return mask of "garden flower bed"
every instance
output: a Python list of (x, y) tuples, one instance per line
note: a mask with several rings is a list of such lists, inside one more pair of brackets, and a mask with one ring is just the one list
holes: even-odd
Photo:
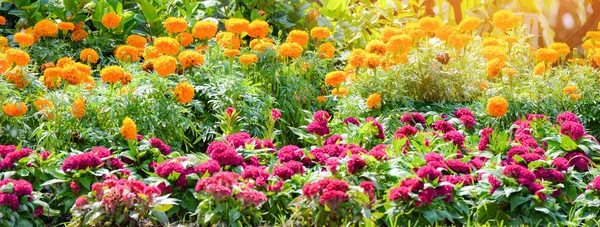
[(599, 103), (600, 28), (588, 31), (579, 48), (558, 42), (542, 47), (533, 46), (536, 35), (521, 13), (496, 9), (461, 19), (433, 17), (418, 10), (421, 5), (400, 6), (387, 1), (328, 1), (320, 5), (311, 1), (275, 2), (267, 7), (252, 1), (224, 4), (210, 1), (162, 3), (155, 1), (66, 1), (60, 2), (15, 1), (0, 9), (0, 164), (0, 226), (169, 226), (178, 224), (204, 226), (387, 226), (542, 225), (595, 226), (600, 206), (600, 145), (595, 137), (600, 136)]

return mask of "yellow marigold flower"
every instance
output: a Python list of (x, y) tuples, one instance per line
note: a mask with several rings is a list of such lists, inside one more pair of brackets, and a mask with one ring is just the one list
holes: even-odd
[(120, 81), (123, 76), (124, 76), (125, 72), (120, 66), (110, 66), (103, 68), (100, 72), (100, 74), (102, 81), (112, 84), (113, 84)]
[(504, 69), (504, 74), (509, 75), (516, 75), (518, 72), (516, 70), (512, 69), (506, 69), (505, 71)]
[(210, 39), (214, 37), (218, 29), (218, 25), (214, 23), (209, 21), (199, 21), (197, 22), (196, 22), (192, 30), (192, 33), (194, 37), (199, 39), (202, 40), (206, 40)]
[(551, 66), (547, 66), (543, 63), (545, 62), (539, 62), (539, 63), (535, 65), (534, 70), (534, 74), (537, 75), (541, 75), (545, 72), (551, 68)]
[(559, 53), (559, 52), (553, 49), (543, 48), (541, 48), (536, 51), (535, 55), (538, 62), (546, 61), (551, 64), (557, 61)]
[(450, 35), (456, 32), (456, 28), (454, 26), (448, 25), (441, 25), (435, 32), (435, 36), (439, 39), (445, 41), (447, 41)]
[(58, 29), (66, 31), (70, 31), (75, 29), (75, 27), (73, 23), (69, 22), (59, 22), (57, 26), (58, 28)]
[(484, 91), (489, 88), (489, 85), (485, 82), (481, 81), (479, 87), (480, 91)]
[(53, 119), (53, 116), (50, 110), (54, 108), (54, 104), (50, 101), (46, 99), (40, 98), (34, 102), (37, 111), (42, 113), (42, 119), (46, 120), (51, 119)]
[(464, 48), (472, 39), (472, 37), (467, 35), (461, 34), (452, 34), (451, 36), (450, 34), (448, 41), (450, 45), (454, 48), (458, 50)]
[(331, 33), (329, 29), (325, 27), (315, 27), (311, 29), (310, 33), (311, 37), (318, 39), (322, 39), (329, 38), (331, 35)]
[(3, 106), (3, 110), (6, 115), (12, 117), (16, 117), (21, 116), (27, 113), (28, 109), (27, 105), (23, 102), (18, 102), (20, 103), (7, 103)]
[(193, 43), (194, 42), (194, 38), (191, 33), (186, 32), (182, 32), (178, 34), (176, 38), (178, 39), (182, 47), (185, 47)]
[(184, 31), (187, 29), (188, 25), (187, 21), (185, 19), (176, 17), (170, 17), (166, 19), (164, 23), (164, 27), (167, 31), (169, 33), (179, 33)]
[(178, 101), (183, 104), (187, 104), (187, 103), (191, 102), (194, 96), (194, 88), (192, 85), (187, 82), (179, 82), (175, 88), (174, 90), (174, 94)]
[(7, 81), (14, 83), (15, 87), (19, 89), (26, 87), (30, 84), (26, 77), (27, 73), (26, 71), (19, 67), (15, 67), (5, 73), (5, 77)]
[(326, 59), (332, 59), (334, 56), (335, 52), (335, 48), (332, 44), (327, 42), (328, 43), (324, 43), (319, 46), (318, 51), (320, 55), (321, 58)]
[(77, 69), (84, 77), (92, 75), (91, 74), (91, 67), (85, 64), (78, 62), (72, 65), (77, 68)]
[(57, 63), (56, 67), (62, 68), (68, 65), (76, 63), (75, 62), (75, 61), (69, 57), (63, 57), (57, 61)]
[(245, 55), (241, 55), (239, 60), (242, 65), (250, 65), (254, 63), (258, 62), (258, 57), (256, 55), (252, 54), (243, 54)]
[(505, 10), (498, 10), (493, 16), (493, 22), (494, 26), (502, 30), (507, 30), (505, 29), (513, 28), (516, 24), (517, 21), (518, 23), (518, 19), (511, 11)]
[(227, 32), (230, 32), (234, 34), (241, 34), (245, 32), (248, 32), (249, 28), (249, 24), (250, 24), (248, 20), (241, 18), (230, 18), (232, 19), (228, 19), (225, 23), (225, 25)]
[(333, 71), (328, 73), (327, 73), (325, 77), (325, 84), (328, 86), (338, 87), (341, 83), (346, 82), (347, 78), (347, 74), (343, 71)]
[(496, 58), (500, 60), (503, 64), (506, 61), (507, 57), (506, 49), (502, 47), (498, 46), (488, 46), (483, 48), (482, 53), (485, 59), (490, 60)]
[(393, 27), (385, 27), (382, 32), (382, 36), (381, 38), (384, 43), (387, 43), (389, 40), (390, 39), (395, 36), (404, 34), (404, 33), (401, 29)]
[(82, 29), (78, 29), (71, 33), (71, 39), (76, 42), (80, 41), (88, 37), (88, 34), (86, 30)]
[(571, 51), (569, 46), (565, 43), (558, 42), (556, 43), (552, 43), (549, 47), (549, 48), (557, 51), (559, 55), (564, 57), (565, 56), (569, 54), (570, 52)]
[(200, 53), (205, 53), (207, 51), (208, 47), (208, 45), (198, 45), (193, 49), (196, 51)]
[(364, 63), (366, 56), (368, 53), (362, 49), (353, 49), (349, 57), (348, 58), (348, 63), (354, 67), (357, 68), (364, 66)]
[(578, 92), (579, 90), (577, 86), (574, 86), (570, 85), (572, 86), (567, 86), (563, 88), (563, 94), (570, 94)]
[(502, 40), (506, 43), (510, 45), (514, 45), (513, 44), (518, 42), (518, 38), (513, 36), (505, 36), (507, 37), (503, 37)]
[(413, 38), (408, 35), (404, 34), (400, 35), (398, 35), (393, 37), (387, 42), (386, 47), (386, 51), (391, 54), (400, 54), (407, 53), (409, 52), (413, 42)]
[(105, 27), (109, 29), (113, 29), (119, 26), (121, 22), (121, 18), (116, 13), (110, 12), (109, 12), (102, 17), (101, 22)]
[(154, 70), (162, 77), (166, 77), (166, 76), (175, 72), (177, 67), (177, 60), (173, 57), (167, 55), (163, 55), (155, 59), (153, 63)]
[(71, 110), (71, 112), (75, 118), (81, 120), (83, 116), (84, 116), (86, 112), (85, 107), (85, 99), (82, 97), (76, 98), (72, 105)]
[(94, 50), (90, 48), (85, 48), (87, 49), (83, 49), (80, 53), (80, 60), (84, 62), (95, 63), (97, 63), (99, 59), (98, 53)]
[(494, 59), (489, 60), (487, 64), (487, 74), (488, 78), (495, 78), (501, 70), (504, 65), (504, 62), (501, 60), (497, 58), (492, 58)]
[(420, 29), (426, 32), (431, 33), (435, 32), (441, 25), (442, 24), (441, 20), (435, 17), (423, 17), (418, 22)]
[(57, 36), (58, 30), (56, 23), (50, 20), (44, 19), (35, 24), (34, 29), (35, 35), (41, 37), (45, 37), (43, 36), (49, 37)]
[(508, 102), (504, 98), (497, 96), (488, 99), (487, 108), (487, 110), (488, 114), (495, 117), (500, 117), (507, 113), (508, 107)]
[(190, 66), (198, 66), (204, 63), (205, 60), (203, 56), (199, 53), (195, 51), (188, 50), (184, 50), (186, 51), (183, 51), (178, 55), (178, 59), (183, 68), (186, 68)]
[(342, 97), (340, 96), (344, 96), (348, 94), (348, 90), (346, 88), (342, 87), (338, 87), (338, 88), (333, 89), (331, 94), (335, 96)]
[(301, 56), (303, 52), (303, 49), (301, 45), (297, 43), (285, 43), (281, 44), (278, 50), (279, 54), (284, 57), (295, 58), (297, 58)]
[(324, 96), (317, 96), (317, 99), (318, 103), (323, 103), (327, 101), (327, 98)]
[(5, 51), (5, 56), (8, 61), (9, 65), (15, 64), (18, 66), (26, 66), (30, 61), (30, 56), (25, 52), (21, 50), (17, 49), (12, 49), (12, 48)]
[(569, 96), (571, 100), (579, 100), (581, 98), (581, 94), (570, 94)]
[(133, 35), (129, 35), (126, 40), (127, 44), (131, 46), (135, 47), (139, 49), (144, 49), (147, 43), (147, 39), (139, 35), (135, 35), (135, 34)]
[(600, 37), (600, 31), (589, 31), (586, 33), (586, 37), (587, 37), (594, 40), (598, 40)]
[(268, 34), (269, 30), (269, 24), (266, 22), (262, 20), (253, 20), (249, 25), (248, 35), (251, 37), (256, 38), (260, 38), (264, 37)]
[(462, 20), (458, 26), (458, 30), (462, 32), (470, 32), (474, 30), (478, 27), (479, 27), (481, 23), (480, 19), (479, 19), (475, 17), (468, 17), (463, 20)]
[(0, 16), (0, 25), (5, 25), (6, 23), (6, 18), (4, 16)]
[(237, 49), (228, 49), (223, 52), (223, 55), (227, 57), (234, 57), (240, 55), (240, 51)]
[(5, 55), (0, 53), (0, 74), (4, 73), (4, 71), (5, 73), (7, 69), (8, 70), (11, 66), (5, 56)]
[(76, 85), (80, 84), (83, 80), (84, 76), (78, 69), (75, 65), (76, 64), (71, 64), (64, 67), (63, 68), (62, 79), (66, 81), (70, 84), (72, 85)]
[(501, 45), (497, 38), (493, 37), (487, 37), (483, 39), (482, 44), (483, 47), (494, 46), (501, 46)]
[(43, 80), (42, 81), (44, 84), (48, 89), (52, 89), (60, 86), (63, 72), (63, 68), (53, 67), (52, 68), (48, 68), (44, 70)]
[(405, 32), (412, 37), (417, 38), (425, 37), (427, 35), (425, 31), (421, 29), (419, 24), (414, 22), (410, 22), (406, 24), (405, 23), (404, 30)]
[(14, 42), (19, 43), (19, 44), (21, 48), (25, 48), (31, 46), (32, 46), (35, 41), (34, 37), (31, 35), (26, 33), (20, 32), (14, 34), (13, 39)]
[(237, 37), (234, 33), (228, 32), (221, 32), (216, 35), (216, 40), (219, 45), (224, 48), (229, 49), (239, 49), (240, 47), (241, 41), (238, 36)]
[(261, 38), (259, 39), (253, 39), (249, 44), (249, 45), (251, 49), (256, 51), (263, 52), (264, 50), (264, 48), (269, 48), (273, 47), (273, 40), (269, 38)]
[(383, 41), (376, 39), (374, 40), (372, 40), (367, 44), (366, 49), (367, 52), (376, 54), (381, 55), (385, 55), (386, 51), (386, 45)]
[(378, 108), (381, 106), (381, 95), (377, 93), (369, 95), (369, 96), (366, 101), (366, 104), (369, 109)]
[(8, 39), (6, 37), (2, 36), (0, 36), (0, 48), (3, 48), (7, 46), (8, 44)]
[(302, 46), (302, 47), (306, 47), (308, 43), (309, 37), (307, 32), (306, 31), (298, 30), (292, 30), (288, 35), (287, 40), (286, 38), (286, 43), (296, 43)]
[(138, 134), (137, 131), (137, 127), (133, 120), (131, 118), (127, 117), (122, 121), (122, 127), (121, 125), (120, 131), (121, 135), (128, 141), (135, 140)]
[(133, 62), (137, 61), (138, 57), (139, 57), (138, 48), (128, 45), (123, 45), (118, 47), (117, 47), (114, 54), (117, 59), (122, 62)]
[(364, 67), (369, 68), (375, 68), (379, 67), (382, 63), (381, 57), (379, 55), (375, 54), (367, 54), (364, 60)]
[(157, 48), (154, 46), (148, 46), (144, 51), (143, 56), (145, 60), (149, 60), (157, 58), (161, 55)]
[(175, 55), (179, 53), (180, 46), (178, 41), (176, 39), (168, 37), (159, 37), (154, 41), (154, 45), (160, 53), (170, 55)]

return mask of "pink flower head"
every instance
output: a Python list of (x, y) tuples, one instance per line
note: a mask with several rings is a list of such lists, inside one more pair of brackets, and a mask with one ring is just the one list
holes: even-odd
[(85, 153), (76, 155), (72, 155), (66, 158), (64, 162), (63, 161), (62, 169), (65, 173), (71, 170), (84, 170), (88, 168), (94, 169), (95, 168), (102, 164), (102, 162), (99, 157), (90, 152), (91, 153)]
[(16, 151), (16, 146), (12, 145), (0, 145), (0, 157), (5, 158), (8, 154), (13, 152)]
[(270, 185), (268, 186), (267, 189), (269, 192), (278, 192), (283, 190), (284, 181), (283, 183), (283, 181), (279, 181), (275, 183), (276, 184)]
[(386, 151), (388, 145), (380, 144), (371, 149), (368, 153), (368, 155), (375, 157), (378, 160), (388, 160), (388, 155)]
[(44, 213), (44, 208), (41, 206), (37, 206), (34, 211), (34, 217), (38, 217), (43, 215)]
[(508, 166), (503, 170), (502, 174), (517, 179), (520, 183), (521, 185), (525, 186), (533, 184), (535, 182), (536, 178), (535, 174), (529, 170), (525, 167), (524, 167), (520, 165), (514, 164)]
[(347, 163), (347, 167), (350, 174), (354, 174), (366, 167), (366, 163), (360, 156), (356, 155), (352, 155), (350, 160)]
[(225, 137), (225, 141), (231, 146), (236, 149), (244, 146), (246, 141), (252, 137), (246, 132), (239, 132), (227, 136)]
[(306, 127), (307, 132), (320, 136), (324, 136), (329, 134), (330, 132), (330, 130), (327, 125), (327, 121), (313, 121)]
[(433, 181), (437, 179), (441, 178), (441, 173), (434, 168), (434, 167), (427, 165), (422, 167), (417, 171), (417, 176), (422, 179), (430, 181)]
[(344, 124), (348, 125), (351, 124), (358, 126), (360, 126), (360, 124), (358, 120), (352, 117), (349, 117), (343, 120)]
[(416, 127), (408, 125), (406, 125), (398, 129), (395, 133), (396, 134), (401, 134), (407, 136), (413, 136), (417, 134), (418, 130)]
[(529, 152), (529, 148), (522, 146), (515, 146), (510, 149), (509, 150), (507, 154), (507, 158), (511, 158), (515, 155), (523, 156), (523, 155), (528, 153)]
[(330, 191), (324, 192), (319, 201), (321, 205), (327, 205), (328, 207), (332, 209), (336, 209), (339, 205), (339, 204), (348, 200), (348, 196), (343, 192), (341, 191), (332, 190)]
[(265, 167), (247, 166), (244, 170), (242, 174), (242, 178), (247, 179), (253, 179), (255, 182), (256, 186), (262, 186), (268, 183), (268, 179), (270, 175), (266, 169)]
[(313, 115), (313, 121), (323, 121), (328, 122), (331, 116), (330, 115), (327, 111), (322, 110), (315, 112)]
[(231, 149), (228, 150), (221, 153), (212, 153), (211, 158), (218, 162), (221, 166), (227, 166), (236, 167), (241, 165), (245, 162), (242, 156), (238, 154), (235, 150)]
[(19, 207), (19, 202), (17, 196), (13, 194), (8, 193), (0, 192), (0, 206), (7, 206), (12, 207), (13, 211), (17, 211)]
[(376, 137), (377, 138), (382, 139), (380, 140), (385, 140), (385, 136), (383, 127), (380, 122), (379, 122), (374, 118), (372, 117), (368, 117), (364, 120), (367, 122), (371, 122), (373, 126), (377, 128), (378, 133)]
[(339, 162), (337, 158), (335, 157), (329, 157), (331, 158), (327, 159), (326, 164), (327, 168), (333, 173), (337, 173), (338, 169), (336, 168), (339, 166)]
[(47, 151), (42, 151), (44, 152), (40, 152), (39, 154), (42, 159), (43, 160), (45, 161), (51, 154), (51, 153)]
[(459, 119), (463, 125), (464, 125), (466, 129), (470, 129), (474, 127), (476, 124), (476, 122), (473, 116), (464, 115), (459, 118)]
[(324, 145), (332, 145), (336, 144), (341, 141), (343, 141), (343, 137), (340, 135), (334, 134), (336, 135), (332, 135), (325, 140)]
[(570, 112), (563, 112), (557, 116), (556, 122), (561, 124), (565, 122), (570, 121), (579, 123), (579, 121), (577, 117), (574, 113)]
[(426, 154), (424, 158), (424, 159), (427, 163), (434, 162), (442, 162), (444, 161), (444, 157), (441, 155), (435, 152), (431, 152), (427, 154)]
[(474, 115), (470, 109), (468, 108), (462, 108), (454, 112), (454, 116), (457, 118), (461, 118), (463, 116), (469, 116), (473, 117)]
[(568, 168), (569, 167), (568, 163), (569, 161), (565, 158), (561, 157), (558, 157), (553, 160), (552, 164), (557, 170), (562, 171), (566, 171)]
[(583, 125), (577, 122), (571, 121), (566, 121), (561, 125), (560, 132), (562, 134), (568, 136), (573, 140), (577, 140), (583, 136), (585, 135), (585, 131)]
[(271, 112), (271, 116), (274, 122), (278, 120), (278, 119), (282, 117), (282, 115), (280, 111), (276, 109), (272, 109)]
[(457, 173), (467, 174), (471, 172), (471, 167), (469, 164), (461, 162), (461, 161), (453, 159), (451, 159), (446, 161), (448, 168)]
[(249, 207), (258, 207), (267, 200), (267, 198), (265, 194), (261, 192), (254, 190), (243, 190), (245, 191), (241, 191), (236, 195), (236, 199), (241, 201), (242, 202), (242, 206)]
[(234, 111), (235, 111), (235, 108), (231, 107), (228, 107), (225, 112), (227, 115), (231, 117), (232, 116)]
[(426, 124), (426, 120), (422, 114), (417, 112), (413, 112), (415, 113), (407, 113), (402, 116), (400, 120), (402, 122), (411, 125), (421, 124), (424, 125)]
[(598, 191), (600, 191), (600, 176), (597, 176), (596, 178), (589, 183), (589, 188), (587, 189), (592, 189)]
[(205, 162), (198, 165), (194, 167), (194, 172), (202, 176), (207, 173), (210, 175), (211, 175), (220, 171), (220, 166), (218, 162), (214, 160), (209, 160)]
[(277, 153), (278, 158), (281, 164), (292, 160), (300, 161), (304, 155), (302, 149), (297, 146), (293, 145), (289, 145), (282, 147)]
[(427, 205), (431, 204), (436, 195), (436, 190), (432, 188), (428, 188), (419, 193), (418, 198), (419, 199), (417, 203), (415, 204), (416, 206)]
[(73, 192), (78, 193), (79, 193), (80, 189), (79, 187), (75, 181), (71, 181), (70, 183), (70, 187)]
[(493, 194), (497, 189), (501, 187), (501, 183), (495, 176), (491, 175), (488, 176), (488, 181), (491, 186), (490, 194)]
[(450, 131), (444, 134), (442, 137), (446, 142), (451, 142), (460, 148), (461, 148), (464, 146), (464, 142), (465, 138), (460, 132), (453, 130), (455, 131)]
[(574, 166), (576, 170), (581, 171), (583, 172), (588, 171), (591, 161), (591, 157), (583, 152), (570, 152), (564, 157), (568, 160), (568, 165), (570, 166)]
[(171, 148), (161, 140), (158, 138), (150, 138), (148, 141), (150, 142), (151, 146), (159, 150), (163, 155), (167, 155), (171, 153)]
[(400, 186), (401, 187), (394, 188), (390, 191), (388, 199), (391, 201), (398, 201), (400, 200), (407, 201), (411, 199), (410, 194), (410, 190), (409, 188)]
[(449, 131), (454, 131), (456, 130), (451, 123), (443, 120), (439, 120), (435, 122), (434, 122), (432, 126), (436, 131), (440, 131), (444, 133), (451, 132)]

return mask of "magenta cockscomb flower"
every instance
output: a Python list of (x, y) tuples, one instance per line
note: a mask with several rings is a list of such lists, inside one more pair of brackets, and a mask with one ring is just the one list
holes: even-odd
[(434, 122), (432, 126), (434, 129), (434, 130), (443, 132), (444, 133), (451, 132), (449, 131), (454, 131), (456, 130), (451, 123), (443, 120), (439, 120), (435, 122)]
[(400, 120), (402, 122), (411, 125), (421, 124), (424, 125), (426, 124), (426, 120), (424, 116), (420, 113), (416, 112), (412, 113), (407, 113), (402, 116)]
[(556, 122), (561, 124), (565, 122), (570, 121), (579, 123), (579, 121), (577, 117), (574, 113), (570, 112), (563, 112), (557, 116)]
[(343, 137), (340, 135), (335, 134), (337, 135), (332, 135), (325, 140), (324, 145), (331, 145), (338, 144), (338, 142), (343, 141)]
[(16, 146), (12, 145), (0, 145), (0, 157), (4, 158), (10, 153), (16, 151)]
[(375, 118), (371, 117), (367, 117), (365, 120), (366, 122), (370, 122), (373, 126), (377, 128), (378, 133), (376, 136), (376, 138), (378, 138), (382, 140), (385, 140), (385, 136), (383, 127), (380, 122), (378, 122)]
[(418, 195), (418, 200), (415, 204), (417, 207), (423, 205), (428, 205), (432, 202), (436, 195), (436, 190), (432, 188), (428, 188), (424, 190)]
[(330, 191), (324, 192), (319, 201), (321, 205), (326, 205), (330, 208), (332, 209), (336, 209), (341, 203), (347, 201), (349, 197), (344, 193), (346, 192), (331, 190), (333, 191)]
[(581, 137), (585, 135), (585, 131), (583, 125), (577, 122), (571, 121), (567, 121), (563, 123), (562, 124), (560, 128), (560, 133), (571, 138), (573, 140), (577, 140), (581, 138)]
[(97, 167), (102, 164), (102, 162), (100, 158), (92, 153), (85, 153), (81, 154), (68, 156), (63, 163), (62, 168), (63, 172), (67, 172), (71, 170), (84, 170), (88, 168), (92, 169)]
[(448, 168), (457, 173), (467, 174), (471, 172), (471, 167), (469, 164), (462, 162), (458, 160), (452, 159), (448, 159), (450, 160), (446, 160), (446, 165), (447, 163)]
[(247, 179), (253, 179), (255, 182), (256, 186), (262, 186), (268, 183), (268, 179), (270, 175), (264, 166), (257, 167), (255, 166), (247, 166), (244, 170), (242, 174), (242, 178)]
[(368, 153), (368, 155), (372, 156), (378, 160), (388, 160), (388, 153), (386, 152), (387, 146), (388, 145), (380, 144), (371, 149)]
[(232, 107), (228, 107), (225, 112), (227, 115), (231, 117), (233, 114), (233, 113), (236, 109)]
[(408, 125), (404, 125), (406, 126), (403, 126), (397, 130), (396, 129), (395, 135), (395, 137), (397, 137), (396, 135), (403, 134), (401, 135), (408, 136), (413, 136), (417, 134), (419, 130), (415, 127)]
[(241, 191), (236, 195), (236, 199), (242, 202), (242, 206), (249, 207), (258, 207), (264, 203), (268, 199), (264, 193), (254, 190), (245, 190)]
[(503, 171), (502, 174), (517, 179), (520, 183), (520, 184), (524, 186), (528, 186), (535, 183), (536, 178), (535, 174), (525, 167), (522, 166), (517, 164), (507, 166)]
[(365, 166), (366, 168), (366, 163), (360, 156), (356, 155), (352, 155), (350, 159), (347, 163), (347, 167), (350, 174), (354, 174), (358, 172), (364, 168)]
[(218, 141), (213, 141), (207, 148), (207, 154), (211, 155), (214, 153), (220, 153), (229, 149), (233, 149), (230, 146), (222, 142)]
[(476, 124), (476, 122), (473, 116), (465, 115), (464, 115), (459, 118), (459, 119), (463, 125), (464, 125), (466, 129), (470, 129), (474, 127)]
[(282, 115), (280, 111), (276, 109), (272, 109), (271, 112), (271, 116), (273, 120), (273, 121), (277, 121), (278, 119), (282, 117)]
[(441, 173), (434, 168), (434, 167), (427, 165), (422, 167), (417, 171), (417, 176), (422, 179), (429, 181), (433, 181), (437, 179), (441, 178)]
[(32, 149), (24, 148), (19, 150), (18, 150), (7, 153), (2, 161), (0, 161), (0, 170), (3, 169), (9, 169), (13, 167), (15, 162), (16, 163), (21, 159), (27, 157), (33, 153)]
[(432, 162), (442, 162), (444, 161), (444, 157), (441, 155), (435, 152), (431, 152), (427, 154), (426, 154), (424, 158), (424, 159), (427, 163)]
[(313, 121), (306, 127), (307, 132), (320, 136), (325, 136), (329, 134), (330, 132), (330, 130), (328, 126), (327, 125), (327, 121)]
[(330, 115), (327, 111), (321, 110), (320, 111), (316, 111), (313, 115), (313, 121), (323, 121), (328, 122), (331, 116)]
[(441, 137), (445, 140), (443, 141), (449, 142), (451, 141), (452, 143), (460, 148), (464, 147), (464, 142), (465, 138), (460, 132), (456, 131), (450, 131), (446, 133)]
[(493, 194), (496, 190), (502, 186), (500, 181), (493, 175), (489, 175), (488, 177), (488, 181), (491, 186), (490, 194)]
[(388, 199), (391, 201), (400, 201), (398, 200), (407, 201), (411, 199), (409, 192), (410, 194), (410, 190), (409, 188), (400, 186), (401, 187), (394, 188), (391, 190), (390, 191)]
[(218, 162), (214, 160), (208, 160), (208, 161), (201, 163), (194, 167), (194, 172), (202, 176), (207, 173), (210, 175), (211, 175), (220, 171), (221, 168)]
[(348, 125), (351, 124), (358, 126), (360, 126), (361, 125), (358, 120), (352, 117), (349, 117), (343, 120), (344, 124)]
[(219, 153), (212, 153), (211, 158), (218, 162), (221, 166), (229, 166), (234, 167), (241, 166), (244, 162), (244, 161), (243, 157), (234, 150), (232, 149)]
[(277, 156), (281, 164), (292, 160), (299, 161), (301, 160), (304, 155), (302, 149), (297, 146), (293, 145), (288, 145), (283, 147), (277, 152)]
[(12, 208), (14, 210), (12, 211), (17, 211), (19, 207), (19, 203), (18, 198), (16, 195), (8, 193), (2, 192), (0, 192), (0, 206), (8, 206)]
[(511, 158), (515, 155), (517, 155), (521, 156), (525, 154), (529, 153), (529, 148), (524, 146), (515, 146), (511, 148), (510, 148), (508, 152), (507, 153), (507, 158)]
[(158, 138), (150, 138), (148, 141), (150, 142), (151, 146), (159, 150), (163, 155), (167, 155), (171, 153), (171, 148), (161, 140)]
[(225, 137), (225, 141), (231, 146), (236, 149), (244, 146), (246, 141), (247, 140), (251, 138), (250, 134), (249, 134), (246, 132), (239, 132), (237, 133), (231, 134)]
[(566, 171), (568, 169), (569, 165), (569, 161), (565, 158), (562, 157), (558, 157), (553, 160), (552, 164), (557, 170), (562, 171)]
[(583, 152), (569, 152), (569, 153), (565, 155), (565, 157), (568, 161), (568, 163), (569, 167), (574, 166), (575, 169), (583, 172), (588, 171), (591, 161), (591, 157)]

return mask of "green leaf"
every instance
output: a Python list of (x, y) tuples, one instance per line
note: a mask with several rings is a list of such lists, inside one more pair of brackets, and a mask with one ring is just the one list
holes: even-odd
[(156, 206), (156, 210), (158, 210), (162, 212), (166, 212), (172, 208), (174, 206), (171, 204), (160, 204)]
[(157, 210), (153, 210), (152, 213), (152, 214), (159, 222), (164, 223), (165, 223), (165, 224), (169, 222), (168, 219), (167, 215), (163, 212)]
[(236, 222), (241, 216), (241, 213), (236, 209), (233, 209), (229, 210), (229, 222), (232, 223)]
[(572, 151), (576, 149), (577, 149), (578, 146), (577, 143), (567, 136), (565, 136), (563, 135), (561, 139), (561, 145), (560, 143), (561, 148), (567, 151)]
[(87, 176), (83, 176), (85, 177), (82, 177), (78, 179), (80, 182), (86, 189), (91, 190), (91, 185), (92, 181), (91, 177)]
[(530, 200), (530, 198), (528, 198), (520, 196), (514, 196), (510, 198), (510, 201), (511, 211), (514, 211), (515, 208), (524, 203)]
[(327, 9), (328, 9), (332, 11), (336, 11), (342, 4), (342, 0), (330, 0), (327, 4)]
[(53, 179), (45, 182), (40, 186), (43, 186), (41, 187), (46, 186), (58, 183), (63, 183), (67, 181), (68, 180), (62, 179)]

